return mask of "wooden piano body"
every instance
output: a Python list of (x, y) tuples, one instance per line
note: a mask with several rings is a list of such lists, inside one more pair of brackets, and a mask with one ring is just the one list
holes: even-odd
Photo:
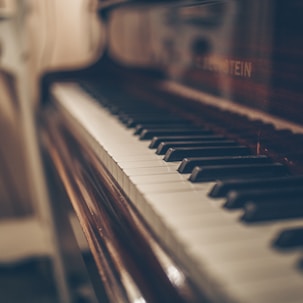
[[(90, 299), (102, 302), (161, 302), (298, 303), (303, 301), (303, 281), (301, 248), (303, 244), (302, 167), (303, 161), (302, 90), (303, 52), (302, 25), (303, 7), (300, 1), (222, 1), (120, 2), (99, 10), (107, 30), (107, 47), (101, 59), (90, 67), (74, 72), (66, 72), (47, 75), (44, 79), (43, 108), (40, 114), (42, 148), (46, 173), (59, 230), (67, 231), (71, 211), (76, 214), (88, 245), (80, 254), (89, 254), (94, 264), (88, 270), (96, 296)], [(64, 253), (68, 256), (67, 271), (71, 270), (73, 249), (67, 249), (63, 240)], [(148, 147), (160, 136), (161, 146), (167, 149), (166, 153)]]

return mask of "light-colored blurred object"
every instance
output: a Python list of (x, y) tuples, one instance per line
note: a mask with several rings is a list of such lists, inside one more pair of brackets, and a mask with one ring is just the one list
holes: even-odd
[(77, 69), (88, 65), (101, 57), (105, 42), (105, 32), (97, 14), (97, 0), (30, 0), (26, 1), (10, 0), (0, 1), (0, 122), (0, 140), (6, 144), (0, 144), (0, 165), (1, 169), (0, 180), (0, 212), (2, 217), (27, 214), (31, 211), (31, 202), (28, 180), (32, 180), (32, 169), (28, 163), (27, 156), (33, 156), (31, 151), (26, 156), (26, 145), (30, 144), (28, 140), (33, 134), (28, 133), (28, 128), (22, 124), (25, 118), (20, 107), (25, 103), (22, 99), (27, 98), (31, 111), (35, 111), (38, 106), (39, 98), (39, 81), (44, 72)]
[(17, 7), (17, 2), (14, 0), (1, 0), (0, 3), (0, 18), (6, 18), (10, 17), (15, 14)]
[(35, 256), (47, 255), (51, 258), (60, 301), (66, 303), (70, 302), (70, 297), (63, 267), (57, 232), (48, 196), (37, 136), (36, 112), (39, 107), (39, 81), (44, 72), (79, 69), (92, 63), (101, 55), (105, 40), (105, 35), (97, 14), (98, 0), (0, 0), (0, 220), (0, 245), (6, 248), (0, 252), (0, 262), (13, 262)]
[(100, 20), (97, 15), (98, 0), (94, 0), (33, 0), (28, 0), (28, 15), (26, 19), (27, 30), (29, 34), (29, 38), (31, 54), (31, 60), (39, 72), (53, 70), (72, 69), (86, 65), (93, 61), (102, 54), (102, 50), (105, 42), (105, 32)]
[(36, 100), (37, 88), (37, 81), (44, 72), (66, 70), (71, 70), (83, 67), (92, 63), (102, 55), (105, 45), (106, 40), (105, 29), (97, 15), (98, 0), (27, 0), (27, 16), (25, 22), (26, 29), (28, 36), (29, 62), (29, 71), (33, 78), (33, 82), (31, 86)]
[[(6, 6), (1, 8), (0, 31), (0, 46), (1, 50), (0, 57), (0, 136), (1, 143), (0, 148), (0, 163), (1, 167), (0, 178), (0, 207), (1, 217), (10, 217), (20, 215), (28, 214), (32, 211), (30, 193), (28, 179), (26, 176), (27, 166), (27, 158), (25, 144), (27, 134), (24, 127), (24, 117), (22, 112), (22, 108), (24, 101), (29, 99), (28, 82), (29, 76), (26, 71), (26, 49), (24, 45), (24, 33), (21, 24), (24, 17), (23, 9), (19, 9), (17, 1), (5, 1)], [(9, 2), (12, 5), (8, 6)]]

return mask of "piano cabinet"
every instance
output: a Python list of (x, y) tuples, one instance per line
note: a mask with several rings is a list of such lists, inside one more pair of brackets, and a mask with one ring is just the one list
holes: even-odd
[[(122, 4), (99, 14), (105, 18), (109, 36), (107, 48), (103, 57), (92, 66), (77, 73), (63, 73), (46, 77), (45, 105), (41, 112), (41, 144), (52, 190), (54, 209), (60, 209), (58, 218), (64, 214), (66, 223), (73, 212), (78, 219), (88, 245), (79, 254), (89, 253), (93, 264), (88, 272), (95, 293), (90, 300), (100, 302), (127, 302), (292, 303), (302, 302), (302, 216), (303, 155), (302, 100), (302, 3), (298, 1), (172, 1), (154, 4), (143, 2)], [(168, 148), (162, 156), (160, 148)]]

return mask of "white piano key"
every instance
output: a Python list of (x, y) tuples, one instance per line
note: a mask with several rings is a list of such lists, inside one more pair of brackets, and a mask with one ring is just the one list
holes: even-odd
[(262, 280), (266, 280), (274, 278), (278, 276), (287, 275), (291, 275), (294, 271), (298, 258), (299, 252), (293, 253), (293, 252), (286, 254), (280, 254), (273, 250), (269, 256), (260, 258), (255, 258), (247, 260), (239, 259), (231, 262), (219, 263), (214, 263), (212, 266), (212, 270), (217, 273), (220, 277), (224, 277), (229, 280), (225, 283), (226, 288), (229, 284), (255, 282), (253, 281), (264, 279)]
[(163, 157), (155, 154), (142, 154), (140, 155), (122, 155), (118, 156), (118, 160), (116, 157), (116, 159), (119, 163), (122, 162), (129, 162), (146, 161), (151, 161), (155, 160), (156, 161), (161, 160), (162, 162)]
[[(206, 191), (195, 191), (193, 192), (180, 192), (178, 196), (185, 198), (183, 199), (180, 198), (175, 200), (170, 198), (176, 194), (176, 192), (172, 193), (163, 193), (149, 194), (145, 195), (145, 201), (157, 209), (161, 207), (166, 213), (170, 213), (172, 209), (180, 213), (178, 214), (175, 213), (175, 216), (180, 217), (185, 212), (189, 211), (193, 213), (198, 212), (203, 212), (204, 214), (209, 213), (214, 213), (223, 212), (219, 208), (207, 202), (203, 201), (203, 195)], [(195, 194), (199, 195), (199, 199), (195, 199)]]
[(163, 166), (161, 167), (150, 167), (132, 168), (125, 168), (123, 169), (126, 175), (129, 176), (136, 176), (153, 175), (171, 173), (177, 173), (175, 167), (176, 166)]
[(136, 186), (140, 192), (146, 194), (150, 193), (173, 192), (185, 191), (202, 190), (205, 188), (204, 184), (192, 184), (186, 181), (181, 181), (179, 182), (168, 182), (160, 184), (136, 184)]
[(271, 231), (266, 232), (257, 234), (250, 238), (251, 234), (247, 232), (247, 229), (239, 227), (237, 234), (242, 237), (241, 241), (231, 241), (233, 245), (228, 245), (224, 242), (211, 243), (208, 245), (203, 244), (203, 239), (199, 241), (188, 243), (188, 247), (193, 253), (197, 259), (204, 258), (215, 261), (219, 263), (227, 262), (231, 262), (239, 259), (240, 257), (247, 260), (255, 258), (260, 258), (266, 256), (270, 256), (274, 250), (270, 246), (271, 240), (273, 235)]
[(175, 173), (162, 174), (152, 175), (136, 176), (132, 176), (130, 177), (131, 181), (135, 184), (162, 184), (168, 182), (175, 182), (188, 181), (189, 174), (182, 174), (184, 175), (178, 174), (175, 170)]
[(303, 283), (302, 275), (298, 272), (294, 271), (288, 274), (286, 270), (286, 275), (276, 276), (275, 278), (266, 280), (260, 279), (250, 283), (244, 283), (234, 284), (229, 287), (233, 292), (237, 294), (238, 302), (249, 303), (285, 303), (298, 302), (302, 301), (303, 296), (303, 292), (302, 281)]
[(119, 166), (124, 169), (131, 168), (136, 168), (155, 167), (161, 167), (166, 166), (173, 167), (175, 170), (176, 172), (179, 165), (174, 162), (166, 162), (161, 159), (159, 160), (149, 159), (151, 160), (141, 161), (136, 160), (134, 161), (123, 161), (118, 163)]
[(215, 183), (211, 182), (206, 182), (208, 183), (203, 183), (204, 185), (204, 189), (199, 191), (193, 191), (189, 196), (189, 192), (182, 192), (178, 193), (174, 192), (170, 193), (156, 193), (146, 194), (146, 199), (152, 201), (163, 201), (173, 203), (180, 203), (184, 205), (184, 202), (189, 203), (196, 203), (203, 204), (207, 205), (206, 200), (210, 201), (210, 199), (206, 197), (208, 193)]
[[(121, 156), (122, 160), (124, 156), (134, 155), (154, 155), (154, 153), (152, 151), (140, 146), (141, 147), (133, 146), (135, 145), (131, 142), (129, 143), (122, 143), (118, 145), (117, 146), (113, 145), (107, 151), (113, 156), (114, 156), (118, 162)], [(159, 155), (158, 159), (164, 158), (160, 156)]]

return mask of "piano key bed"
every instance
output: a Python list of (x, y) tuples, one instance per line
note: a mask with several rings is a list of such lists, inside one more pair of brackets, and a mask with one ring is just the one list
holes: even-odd
[[(287, 166), (264, 154), (256, 154), (252, 148), (233, 138), (215, 131), (208, 125), (198, 125), (177, 115), (143, 102), (118, 94), (100, 94), (100, 91), (73, 83), (55, 83), (52, 88), (51, 93), (55, 104), (80, 133), (85, 143), (93, 149), (99, 159), (157, 238), (182, 266), (191, 278), (193, 282), (206, 296), (210, 302), (272, 303), (300, 303), (303, 299), (303, 274), (300, 268), (302, 254), (300, 250), (303, 244), (303, 206), (302, 202), (303, 184), (303, 176), (292, 174)], [(249, 127), (241, 129), (243, 137), (251, 135)]]

